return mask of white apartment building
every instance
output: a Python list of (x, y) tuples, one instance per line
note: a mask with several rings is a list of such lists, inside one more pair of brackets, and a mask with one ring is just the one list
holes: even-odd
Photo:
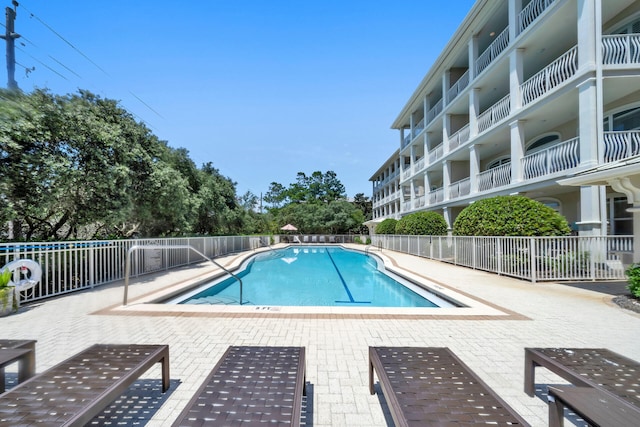
[(450, 228), (461, 210), (476, 200), (499, 195), (520, 194), (551, 206), (567, 218), (576, 235), (631, 235), (640, 231), (640, 0), (478, 0), (406, 104), (391, 127), (399, 130), (400, 146), (373, 175), (373, 226), (386, 218), (398, 218), (416, 211), (428, 210), (442, 213)]

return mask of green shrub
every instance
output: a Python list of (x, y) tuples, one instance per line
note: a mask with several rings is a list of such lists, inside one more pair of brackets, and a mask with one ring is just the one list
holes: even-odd
[(637, 298), (640, 298), (640, 264), (632, 264), (625, 272), (628, 277), (628, 288), (632, 295)]
[(477, 201), (464, 209), (455, 220), (452, 234), (460, 236), (562, 236), (569, 235), (571, 231), (566, 219), (561, 215), (549, 207), (541, 203), (522, 196), (499, 196)]
[(366, 240), (366, 244), (369, 245), (373, 242), (372, 241), (370, 237), (367, 237)]
[(395, 234), (396, 225), (398, 221), (392, 218), (387, 218), (377, 225), (375, 230), (376, 234)]
[(427, 212), (417, 212), (404, 216), (396, 223), (395, 234), (412, 235), (444, 235), (447, 231), (447, 225), (443, 216), (433, 211)]
[(354, 243), (358, 244), (362, 244), (363, 243), (360, 237), (361, 236), (356, 236), (354, 239)]

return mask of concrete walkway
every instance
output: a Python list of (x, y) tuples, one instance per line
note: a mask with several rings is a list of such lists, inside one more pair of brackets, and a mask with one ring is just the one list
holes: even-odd
[[(24, 306), (18, 313), (1, 319), (2, 338), (37, 339), (37, 373), (42, 371), (94, 343), (147, 343), (170, 344), (172, 389), (164, 395), (159, 392), (160, 369), (154, 367), (122, 398), (96, 420), (94, 424), (169, 426), (229, 345), (284, 345), (305, 346), (307, 350), (307, 379), (306, 424), (316, 426), (384, 426), (392, 425), (382, 397), (368, 393), (367, 346), (447, 346), (454, 352), (533, 426), (547, 426), (547, 404), (540, 396), (531, 399), (523, 391), (524, 347), (605, 347), (640, 361), (640, 315), (621, 309), (610, 302), (612, 295), (552, 283), (534, 284), (384, 250), (384, 256), (400, 268), (413, 272), (447, 289), (458, 291), (504, 310), (507, 316), (355, 316), (308, 314), (228, 314), (145, 312), (125, 312), (113, 308), (122, 304), (123, 290), (120, 283)], [(129, 293), (134, 299), (202, 271), (188, 269), (133, 281)], [(543, 371), (536, 376), (537, 383), (564, 383), (561, 379)]]

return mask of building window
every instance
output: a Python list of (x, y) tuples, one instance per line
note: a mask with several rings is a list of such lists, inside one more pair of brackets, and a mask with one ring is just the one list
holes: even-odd
[(535, 199), (539, 202), (559, 213), (562, 214), (561, 209), (561, 204), (559, 200), (550, 198), (544, 198), (542, 199)]
[(609, 228), (608, 235), (633, 235), (633, 222), (632, 213), (628, 212), (629, 204), (626, 197), (611, 197), (607, 199), (607, 216)]
[(635, 18), (623, 26), (619, 28), (615, 31), (613, 31), (613, 34), (635, 34), (640, 33), (640, 17), (635, 17)]
[(609, 113), (604, 119), (604, 131), (623, 131), (636, 130), (640, 129), (640, 106), (629, 108), (613, 113)]
[(526, 145), (526, 154), (534, 153), (542, 150), (550, 145), (560, 142), (561, 138), (560, 133), (554, 132), (537, 137), (531, 141)]

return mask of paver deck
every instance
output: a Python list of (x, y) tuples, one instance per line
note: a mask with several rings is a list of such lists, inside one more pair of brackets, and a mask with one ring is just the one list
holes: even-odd
[[(349, 315), (333, 314), (237, 313), (210, 316), (205, 313), (182, 314), (140, 309), (129, 312), (110, 309), (122, 303), (122, 283), (104, 286), (22, 307), (18, 313), (2, 319), (3, 339), (37, 339), (36, 371), (41, 372), (93, 343), (166, 343), (171, 347), (171, 394), (148, 414), (143, 424), (149, 426), (170, 426), (213, 367), (229, 346), (302, 346), (306, 347), (307, 409), (308, 424), (318, 427), (331, 426), (387, 426), (391, 418), (379, 396), (368, 394), (368, 346), (411, 346), (448, 347), (498, 394), (533, 426), (546, 426), (548, 421), (547, 401), (539, 397), (532, 398), (523, 393), (524, 347), (603, 347), (640, 361), (640, 343), (636, 337), (640, 326), (640, 315), (621, 309), (610, 302), (611, 295), (549, 283), (535, 284), (407, 255), (382, 251), (393, 263), (428, 279), (441, 286), (487, 302), (509, 315), (437, 316)], [(202, 271), (181, 270), (154, 277), (143, 277), (131, 282), (129, 293), (133, 300)], [(550, 373), (542, 372), (536, 376), (536, 383), (565, 384), (564, 380)], [(157, 379), (158, 373), (153, 368), (142, 378)]]

